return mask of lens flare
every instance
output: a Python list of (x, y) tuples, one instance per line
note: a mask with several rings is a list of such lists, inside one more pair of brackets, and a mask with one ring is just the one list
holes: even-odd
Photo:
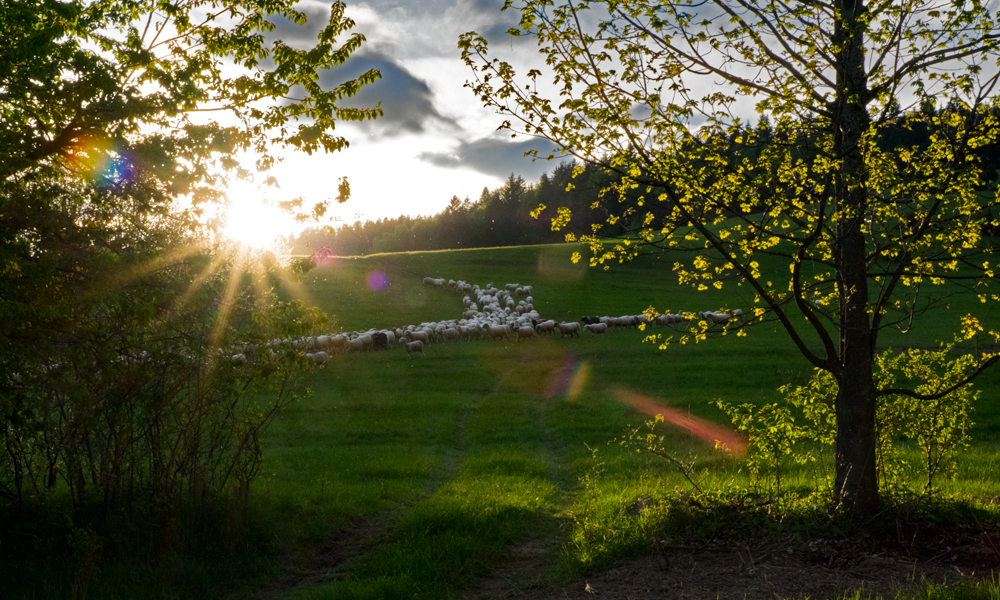
[(566, 396), (568, 401), (573, 402), (578, 398), (589, 378), (590, 368), (589, 362), (584, 361), (577, 369), (570, 383)]
[(389, 283), (387, 275), (381, 272), (373, 272), (367, 275), (367, 284), (370, 289), (374, 291), (380, 291), (385, 289)]
[(312, 259), (314, 264), (318, 267), (325, 267), (334, 264), (336, 257), (328, 246), (317, 249), (313, 254)]
[(581, 393), (589, 376), (590, 366), (588, 362), (579, 362), (574, 355), (570, 354), (566, 358), (562, 368), (555, 375), (545, 395), (546, 399), (565, 394), (567, 401), (575, 401)]
[(614, 388), (612, 392), (618, 401), (637, 411), (654, 417), (658, 415), (662, 417), (664, 421), (686, 430), (693, 435), (709, 443), (734, 455), (744, 455), (747, 450), (747, 443), (738, 433), (706, 420), (683, 413), (675, 409), (664, 406), (659, 401), (622, 388)]

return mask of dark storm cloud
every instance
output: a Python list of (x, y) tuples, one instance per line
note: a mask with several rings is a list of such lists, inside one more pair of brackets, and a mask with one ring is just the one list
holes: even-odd
[[(437, 166), (447, 168), (468, 168), (485, 174), (504, 177), (512, 173), (520, 175), (528, 181), (536, 181), (542, 173), (551, 170), (556, 166), (554, 162), (547, 161), (543, 158), (555, 149), (550, 142), (533, 139), (519, 142), (488, 138), (483, 138), (470, 142), (461, 142), (453, 153), (436, 153), (426, 152), (419, 155), (419, 159)], [(541, 158), (532, 163), (531, 157), (525, 157), (524, 152), (537, 149)]]
[(357, 77), (371, 69), (379, 69), (382, 78), (363, 88), (358, 95), (341, 105), (351, 107), (372, 107), (380, 102), (385, 116), (373, 121), (358, 125), (374, 133), (391, 136), (406, 133), (423, 133), (428, 122), (454, 129), (460, 128), (454, 120), (441, 114), (434, 106), (432, 91), (426, 82), (414, 76), (388, 56), (374, 53), (352, 56), (344, 66), (325, 73), (321, 77), (321, 83), (326, 88)]
[(329, 23), (330, 6), (316, 3), (301, 3), (295, 9), (307, 15), (307, 22), (304, 27), (279, 16), (274, 16), (268, 19), (274, 26), (274, 30), (264, 35), (269, 42), (279, 40), (292, 47), (300, 48), (306, 45), (312, 46), (317, 43), (319, 32)]

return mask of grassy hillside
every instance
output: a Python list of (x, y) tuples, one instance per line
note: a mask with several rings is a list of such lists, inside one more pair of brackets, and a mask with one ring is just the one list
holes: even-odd
[[(622, 448), (617, 441), (650, 417), (629, 407), (646, 404), (731, 427), (715, 401), (761, 403), (777, 401), (779, 385), (805, 382), (813, 370), (780, 329), (771, 324), (755, 327), (746, 338), (729, 335), (696, 344), (671, 344), (664, 351), (642, 339), (650, 333), (679, 336), (669, 329), (615, 330), (604, 336), (546, 337), (527, 342), (456, 342), (429, 345), (423, 357), (408, 357), (403, 350), (331, 356), (328, 364), (308, 374), (297, 399), (268, 430), (263, 448), (265, 465), (254, 485), (247, 522), (231, 524), (227, 552), (177, 558), (164, 550), (162, 562), (82, 559), (67, 568), (72, 580), (51, 579), (35, 589), (20, 589), (14, 598), (156, 599), (240, 597), (305, 599), (450, 598), (481, 590), (484, 580), (503, 578), (514, 563), (517, 576), (503, 584), (523, 589), (596, 571), (621, 558), (651, 553), (650, 536), (662, 534), (666, 523), (686, 523), (704, 536), (787, 539), (818, 535), (807, 527), (808, 515), (764, 526), (740, 513), (707, 513), (696, 519), (671, 510), (673, 500), (691, 486), (662, 460)], [(701, 293), (678, 285), (669, 256), (651, 256), (606, 270), (571, 264), (572, 245), (558, 245), (381, 255), (338, 260), (308, 273), (301, 284), (290, 284), (286, 292), (328, 312), (342, 330), (392, 327), (458, 317), (463, 307), (456, 292), (420, 285), (425, 276), (464, 280), (481, 285), (532, 284), (535, 308), (546, 318), (577, 321), (582, 315), (633, 315), (653, 305), (660, 312), (752, 307), (752, 293), (734, 282)], [(980, 378), (972, 445), (942, 485), (944, 492), (979, 497), (1000, 497), (1000, 369)], [(747, 467), (686, 428), (660, 425), (667, 448), (694, 461), (694, 477), (705, 487), (748, 486)], [(950, 307), (922, 320), (908, 334), (885, 334), (883, 345), (934, 347), (937, 339), (947, 339), (978, 300), (968, 295), (949, 298)], [(787, 463), (784, 488), (805, 494), (815, 484), (813, 468)], [(787, 265), (772, 263), (762, 267), (778, 283), (787, 275)]]
[[(310, 391), (270, 431), (266, 448), (267, 470), (258, 488), (257, 511), (273, 521), (277, 539), (289, 553), (332, 539), (349, 539), (355, 551), (332, 570), (329, 580), (281, 590), (292, 598), (444, 597), (490, 571), (489, 565), (525, 539), (539, 539), (544, 551), (537, 562), (550, 566), (542, 577), (589, 568), (618, 556), (647, 551), (644, 540), (655, 519), (629, 519), (626, 508), (638, 498), (668, 498), (685, 482), (656, 462), (621, 450), (613, 441), (646, 419), (620, 401), (634, 393), (689, 414), (728, 423), (713, 401), (764, 403), (777, 400), (776, 387), (805, 380), (812, 370), (779, 329), (765, 325), (745, 337), (732, 336), (659, 350), (638, 331), (614, 331), (603, 337), (538, 339), (531, 342), (467, 342), (430, 345), (424, 357), (409, 358), (399, 347), (387, 352), (336, 356), (309, 380)], [(536, 309), (546, 318), (578, 320), (581, 316), (635, 314), (651, 305), (662, 311), (749, 307), (751, 296), (739, 285), (700, 293), (677, 285), (668, 259), (651, 257), (604, 271), (570, 263), (571, 245), (381, 255), (339, 259), (332, 265), (309, 272), (298, 293), (333, 315), (344, 330), (390, 327), (458, 317), (462, 306), (455, 292), (421, 286), (423, 276), (464, 279), (474, 284), (533, 284)], [(997, 395), (1000, 374), (983, 377), (973, 444), (946, 490), (980, 496), (1000, 495)], [(746, 481), (737, 464), (687, 432), (674, 429), (668, 437), (676, 449), (696, 453), (704, 483)], [(974, 300), (958, 299), (947, 314), (927, 324), (932, 333), (903, 336), (925, 347)], [(792, 487), (810, 485), (810, 471), (793, 467)], [(375, 272), (389, 285), (376, 290), (368, 283)], [(588, 488), (579, 478), (599, 472)]]

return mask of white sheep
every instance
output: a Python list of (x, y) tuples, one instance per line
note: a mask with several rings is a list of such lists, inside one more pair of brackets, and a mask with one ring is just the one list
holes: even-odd
[[(420, 340), (416, 340), (411, 342), (404, 342), (404, 346), (406, 350), (408, 357), (415, 353), (419, 353), (423, 357), (425, 356), (423, 351), (424, 345)], [(407, 338), (403, 338), (404, 340)]]
[(416, 341), (420, 341), (426, 344), (430, 344), (430, 335), (427, 331), (423, 330), (415, 330), (408, 334), (409, 338)]
[(585, 329), (591, 332), (592, 335), (599, 334), (605, 334), (608, 329), (608, 323), (595, 323), (591, 324), (584, 325)]
[(510, 332), (507, 326), (501, 325), (486, 325), (482, 326), (488, 331), (491, 340), (505, 339), (509, 336)]
[(557, 325), (562, 337), (571, 336), (575, 335), (579, 338), (579, 332), (580, 324), (575, 322), (562, 322)]
[(547, 320), (543, 322), (539, 322), (533, 321), (532, 323), (535, 329), (538, 333), (551, 334), (554, 330), (556, 326), (556, 322), (553, 320)]

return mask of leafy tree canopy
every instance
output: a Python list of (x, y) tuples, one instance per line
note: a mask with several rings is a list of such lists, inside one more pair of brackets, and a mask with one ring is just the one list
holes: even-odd
[[(838, 387), (835, 499), (862, 515), (872, 514), (879, 502), (874, 425), (877, 399), (886, 393), (873, 366), (879, 335), (889, 327), (907, 328), (916, 314), (941, 305), (942, 295), (963, 289), (980, 295), (986, 306), (998, 299), (989, 289), (998, 265), (993, 253), (997, 194), (983, 191), (996, 173), (983, 173), (977, 149), (997, 140), (998, 22), (995, 13), (983, 2), (825, 0), (805, 2), (730, 0), (687, 2), (632, 0), (527, 1), (520, 9), (520, 26), (510, 34), (535, 37), (546, 67), (519, 74), (512, 64), (490, 57), (486, 39), (472, 31), (458, 41), (475, 78), (467, 86), (507, 119), (502, 125), (514, 132), (546, 138), (581, 160), (619, 173), (622, 180), (606, 190), (603, 203), (621, 203), (632, 229), (626, 238), (609, 244), (594, 232), (581, 238), (591, 251), (592, 266), (634, 257), (646, 246), (671, 251), (681, 283), (720, 287), (731, 279), (752, 290), (753, 317), (733, 328), (771, 319), (780, 323), (800, 352), (816, 367), (831, 374)], [(785, 261), (790, 275), (785, 282), (762, 275), (761, 262)], [(962, 381), (969, 381), (997, 358), (983, 354), (970, 364)], [(930, 400), (950, 391), (904, 389), (890, 391)], [(919, 131), (926, 143), (907, 143), (906, 136), (887, 137), (888, 130)], [(700, 340), (716, 328), (704, 321), (686, 334)], [(936, 98), (949, 99), (944, 111), (928, 110)], [(969, 336), (980, 326), (972, 314), (964, 327)], [(760, 126), (752, 125), (752, 106)]]
[[(244, 496), (261, 463), (260, 434), (277, 410), (290, 400), (295, 374), (307, 365), (292, 347), (265, 354), (261, 349), (265, 340), (306, 335), (327, 319), (297, 302), (279, 302), (273, 289), (289, 273), (269, 255), (237, 256), (219, 251), (205, 225), (206, 207), (226, 204), (226, 184), (233, 178), (250, 178), (254, 169), (237, 161), (238, 152), (256, 157), (256, 170), (266, 171), (288, 151), (334, 152), (348, 145), (334, 130), (337, 121), (376, 118), (381, 109), (344, 109), (337, 104), (380, 76), (375, 70), (326, 90), (318, 74), (343, 64), (364, 40), (337, 1), (314, 43), (304, 48), (266, 39), (278, 18), (303, 27), (307, 17), (289, 0), (9, 0), (0, 11), (0, 448), (0, 511), (4, 527), (39, 527), (19, 540), (69, 527), (89, 527), (127, 545), (130, 530), (154, 535), (185, 502), (213, 503), (221, 496)], [(34, 502), (56, 525), (6, 516)], [(3, 547), (4, 560), (24, 559), (26, 549), (15, 544)], [(340, 181), (342, 200), (350, 192), (346, 180)], [(271, 386), (274, 394), (258, 396), (256, 390)], [(321, 217), (326, 207), (318, 204), (310, 214)]]
[[(329, 19), (310, 48), (294, 48), (280, 41), (265, 42), (276, 18), (304, 26), (307, 18), (288, 0), (187, 1), (81, 0), (14, 1), (5, 3), (0, 22), (0, 255), (3, 291), (0, 312), (5, 340), (43, 327), (40, 323), (65, 319), (72, 309), (57, 303), (82, 298), (86, 289), (99, 289), (99, 276), (126, 252), (153, 253), (162, 240), (148, 234), (171, 218), (175, 229), (198, 230), (207, 204), (223, 204), (228, 180), (252, 175), (233, 155), (241, 151), (257, 157), (257, 169), (266, 170), (288, 150), (333, 152), (345, 148), (348, 142), (334, 132), (336, 121), (377, 117), (381, 109), (344, 109), (336, 104), (380, 76), (376, 70), (326, 90), (319, 85), (319, 72), (342, 65), (363, 41), (339, 2), (332, 5)], [(326, 208), (318, 204), (311, 212), (320, 216)]]

